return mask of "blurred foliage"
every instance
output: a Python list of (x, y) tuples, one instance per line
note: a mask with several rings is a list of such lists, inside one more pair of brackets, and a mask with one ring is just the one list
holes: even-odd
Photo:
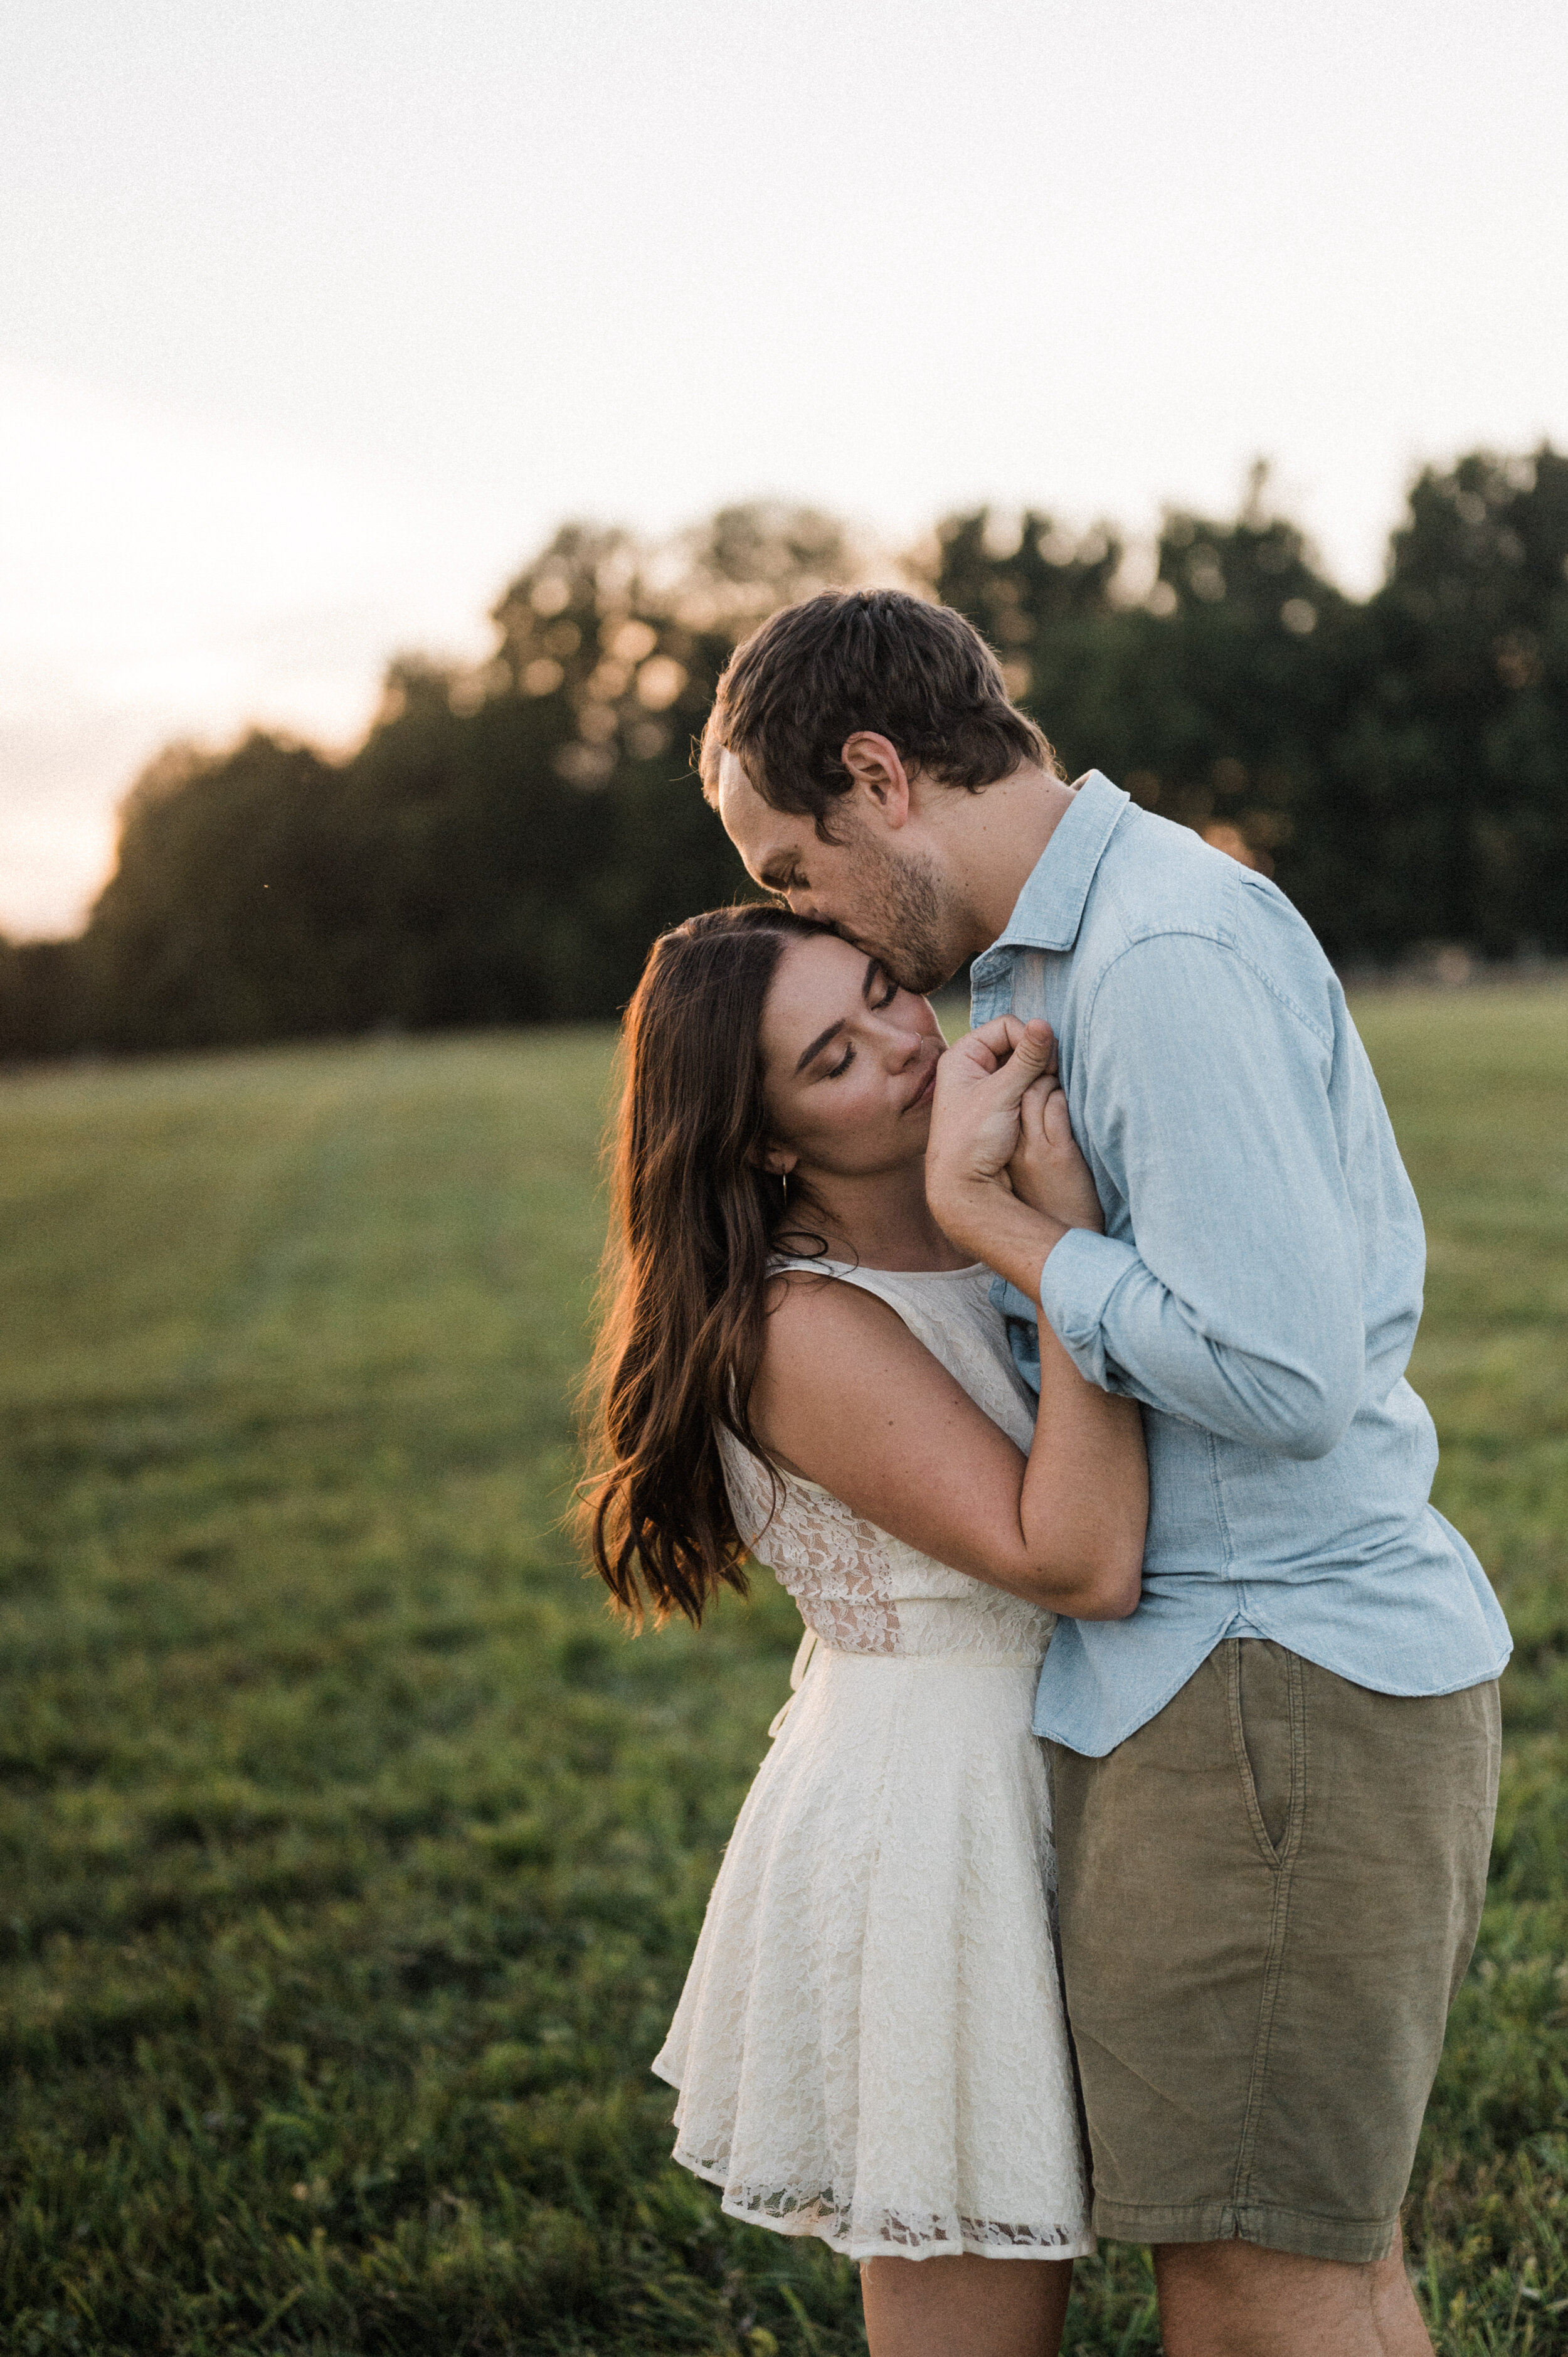
[[(117, 868), (79, 942), (0, 947), (0, 1057), (171, 1047), (612, 1015), (627, 1000), (650, 939), (671, 920), (750, 888), (691, 773), (691, 748), (732, 646), (776, 606), (865, 571), (841, 524), (811, 509), (736, 506), (660, 546), (579, 523), (563, 527), (496, 605), (493, 655), (468, 672), (400, 657), (365, 742), (342, 762), (260, 732), (222, 754), (176, 746), (156, 759), (126, 799)], [(1133, 595), (1123, 541), (1107, 526), (1075, 538), (1035, 511), (1009, 522), (984, 510), (948, 519), (906, 568), (915, 583), (971, 616), (1002, 655), (1012, 692), (1053, 738), (1069, 776), (1096, 765), (1147, 804), (1275, 875), (1338, 962), (1394, 961), (1438, 942), (1494, 958), (1568, 952), (1568, 458), (1544, 445), (1529, 458), (1475, 454), (1414, 482), (1380, 589), (1358, 603), (1325, 579), (1300, 530), (1272, 511), (1262, 467), (1233, 520), (1167, 512), (1148, 590)]]

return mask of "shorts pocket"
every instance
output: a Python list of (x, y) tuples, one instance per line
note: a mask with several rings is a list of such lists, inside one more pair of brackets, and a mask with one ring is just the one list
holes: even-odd
[(1226, 1673), (1233, 1750), (1249, 1820), (1264, 1861), (1275, 1871), (1286, 1863), (1299, 1839), (1305, 1777), (1305, 1684), (1300, 1658), (1274, 1641), (1260, 1639), (1227, 1640)]

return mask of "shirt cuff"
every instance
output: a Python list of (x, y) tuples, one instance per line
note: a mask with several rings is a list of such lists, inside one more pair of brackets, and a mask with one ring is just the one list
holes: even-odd
[(1074, 1228), (1062, 1237), (1046, 1259), (1042, 1272), (1040, 1307), (1047, 1320), (1081, 1374), (1103, 1389), (1118, 1388), (1108, 1369), (1103, 1320), (1112, 1295), (1126, 1277), (1142, 1264), (1133, 1246), (1090, 1230)]

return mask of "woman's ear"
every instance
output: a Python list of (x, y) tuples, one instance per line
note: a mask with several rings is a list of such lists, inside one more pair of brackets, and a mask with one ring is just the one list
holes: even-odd
[(772, 1177), (785, 1177), (796, 1167), (798, 1157), (794, 1150), (781, 1145), (774, 1145), (764, 1148), (757, 1158), (759, 1166), (766, 1175)]

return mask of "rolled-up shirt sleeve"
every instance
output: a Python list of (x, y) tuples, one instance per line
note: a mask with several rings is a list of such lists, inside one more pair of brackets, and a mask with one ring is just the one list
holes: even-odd
[(1077, 1054), (1084, 1060), (1072, 1092), (1078, 1120), (1127, 1208), (1126, 1237), (1072, 1231), (1050, 1254), (1042, 1275), (1041, 1311), (1081, 1372), (1091, 1381), (1249, 1446), (1306, 1459), (1333, 1448), (1354, 1415), (1366, 1379), (1359, 1242), (1330, 1102), (1334, 1036), (1284, 1000), (1240, 952), (1205, 937), (1158, 935), (1124, 950), (1101, 980)]

